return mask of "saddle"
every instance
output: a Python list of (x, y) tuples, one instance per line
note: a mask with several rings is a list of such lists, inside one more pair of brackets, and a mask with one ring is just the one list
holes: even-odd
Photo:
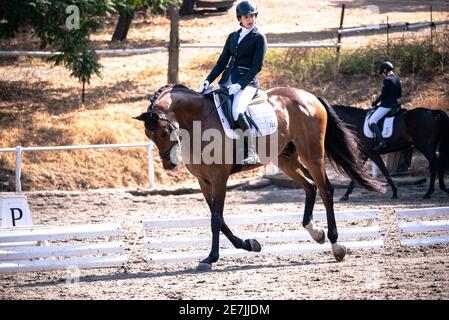
[[(278, 122), (273, 106), (268, 101), (268, 95), (263, 91), (259, 89), (248, 106), (246, 115), (253, 134), (258, 137), (261, 136), (271, 135), (277, 130)], [(213, 89), (207, 91), (203, 94), (213, 101), (226, 135), (231, 139), (236, 139), (240, 136), (234, 131), (239, 127), (234, 121), (232, 114), (232, 97), (229, 96), (227, 88), (223, 86), (216, 85)]]
[[(382, 138), (389, 138), (392, 136), (394, 119), (398, 116), (406, 112), (406, 109), (402, 109), (400, 104), (398, 104), (389, 111), (377, 124), (379, 129), (382, 133)], [(374, 135), (368, 125), (368, 120), (375, 111), (377, 109), (371, 109), (367, 114), (365, 118), (364, 128), (364, 132), (365, 136), (373, 139)]]
[[(234, 97), (229, 95), (227, 87), (220, 85), (216, 85), (212, 90), (213, 98), (216, 105), (222, 109), (224, 115), (229, 123), (230, 128), (233, 130), (239, 128), (233, 118), (232, 111), (232, 105)], [(247, 107), (267, 102), (268, 98), (267, 94), (263, 90), (257, 89), (256, 93), (248, 105)], [(245, 114), (251, 127), (255, 127), (258, 132), (260, 130), (250, 114), (247, 111)]]

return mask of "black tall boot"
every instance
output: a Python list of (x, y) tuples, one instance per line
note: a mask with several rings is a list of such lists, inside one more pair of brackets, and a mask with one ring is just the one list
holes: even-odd
[(377, 152), (381, 150), (386, 147), (386, 142), (383, 138), (380, 130), (376, 123), (372, 123), (369, 127), (374, 132), (376, 139), (377, 145), (373, 147), (372, 151)]
[(244, 134), (243, 137), (244, 141), (244, 158), (242, 162), (243, 165), (254, 164), (260, 164), (260, 159), (256, 152), (255, 147), (253, 143), (252, 134), (249, 123), (244, 114), (239, 114), (237, 121), (237, 123)]

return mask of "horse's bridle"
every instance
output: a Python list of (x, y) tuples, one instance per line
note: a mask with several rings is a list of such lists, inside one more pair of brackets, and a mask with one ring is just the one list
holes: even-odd
[(173, 143), (171, 147), (167, 150), (163, 152), (159, 152), (159, 156), (161, 160), (171, 160), (170, 157), (171, 152), (173, 148), (179, 144), (179, 136), (178, 132), (179, 130), (167, 117), (164, 113), (158, 113), (155, 111), (151, 111), (151, 113), (155, 114), (158, 116), (158, 120), (162, 121), (167, 122), (167, 126), (171, 129), (170, 134), (170, 136), (172, 132), (175, 132), (176, 139)]

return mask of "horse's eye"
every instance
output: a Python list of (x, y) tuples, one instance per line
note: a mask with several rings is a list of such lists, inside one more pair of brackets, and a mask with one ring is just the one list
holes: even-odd
[(168, 134), (166, 130), (162, 130), (161, 135), (162, 138), (166, 138), (168, 135)]

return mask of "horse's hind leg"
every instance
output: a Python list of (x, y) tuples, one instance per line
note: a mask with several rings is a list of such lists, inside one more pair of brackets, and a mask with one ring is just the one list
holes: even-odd
[(324, 205), (326, 209), (326, 213), (328, 228), (328, 238), (331, 242), (333, 254), (337, 261), (342, 261), (346, 254), (346, 248), (338, 243), (338, 235), (335, 217), (334, 212), (334, 203), (333, 201), (334, 189), (327, 176), (325, 170), (324, 159), (324, 155), (323, 158), (313, 161), (309, 161), (305, 163), (317, 186)]
[(446, 186), (445, 183), (444, 178), (445, 164), (440, 160), (442, 159), (437, 159), (439, 160), (438, 169), (439, 187), (441, 190), (447, 193), (449, 193), (449, 191)]
[(436, 175), (436, 173), (438, 165), (438, 159), (435, 154), (435, 151), (430, 148), (427, 147), (429, 146), (424, 147), (420, 145), (416, 144), (416, 148), (423, 154), (428, 161), (429, 162), (430, 178), (429, 186), (427, 191), (423, 198), (428, 199), (430, 199), (431, 195), (434, 191), (434, 187)]
[(309, 233), (313, 239), (319, 243), (324, 243), (325, 239), (325, 234), (323, 229), (315, 229), (313, 223), (313, 209), (316, 199), (316, 186), (311, 180), (306, 177), (309, 173), (298, 161), (296, 152), (290, 156), (284, 155), (279, 155), (278, 162), (279, 168), (292, 179), (302, 186), (306, 194), (305, 206), (302, 225)]

